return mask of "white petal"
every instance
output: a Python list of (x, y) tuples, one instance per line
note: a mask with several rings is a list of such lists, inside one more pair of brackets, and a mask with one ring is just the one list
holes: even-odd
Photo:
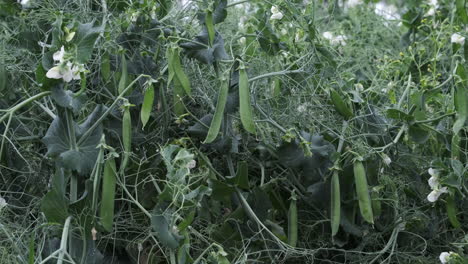
[(55, 52), (53, 55), (54, 62), (55, 61), (63, 62), (63, 58), (65, 53), (64, 46), (62, 46), (60, 50), (60, 51)]
[(323, 32), (322, 35), (325, 39), (329, 40), (333, 39), (333, 34), (330, 32)]
[(50, 69), (49, 70), (46, 74), (47, 79), (48, 78), (55, 79), (61, 79), (62, 77), (62, 75), (60, 71), (60, 67), (58, 66), (56, 66)]
[(8, 205), (6, 201), (3, 197), (0, 197), (0, 210), (4, 207)]
[(438, 178), (434, 176), (433, 176), (429, 178), (428, 183), (432, 190), (433, 188), (433, 190), (436, 189), (439, 184)]
[(437, 201), (439, 197), (442, 193), (437, 190), (434, 190), (428, 194), (427, 199), (429, 202), (433, 202), (432, 203)]
[(275, 14), (280, 12), (279, 11), (279, 10), (277, 6), (272, 6), (271, 9), (271, 13)]
[(283, 14), (280, 12), (276, 13), (274, 13), (270, 18), (270, 20), (281, 20), (283, 18)]
[(440, 259), (441, 263), (445, 264), (448, 263), (449, 259), (447, 258), (449, 258), (451, 254), (447, 252), (442, 252), (439, 257), (439, 261)]
[(431, 168), (429, 168), (428, 171), (429, 175), (433, 176), (434, 177), (438, 177), (439, 172), (438, 171), (438, 170)]
[(452, 34), (451, 39), (451, 43), (455, 43), (457, 44), (464, 45), (465, 39), (466, 38), (462, 36), (457, 33), (453, 33), (455, 34)]
[(443, 187), (438, 190), (441, 194), (444, 193), (448, 193), (448, 188), (447, 187)]
[(68, 68), (68, 70), (67, 68), (63, 74), (63, 80), (66, 82), (70, 82), (73, 78), (73, 72), (71, 71), (72, 70)]
[(245, 37), (241, 37), (239, 40), (239, 42), (241, 45), (245, 45), (246, 43), (246, 38)]

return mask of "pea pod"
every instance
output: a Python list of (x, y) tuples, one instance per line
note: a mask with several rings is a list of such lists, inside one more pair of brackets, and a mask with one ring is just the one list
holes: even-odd
[(149, 120), (154, 101), (154, 97), (155, 93), (154, 92), (154, 88), (152, 84), (149, 84), (145, 92), (144, 97), (144, 98), (140, 114), (140, 118), (142, 122), (142, 123), (143, 130), (148, 121)]
[(101, 74), (104, 81), (108, 81), (110, 77), (110, 57), (108, 52), (106, 52), (102, 55), (101, 64)]
[(288, 244), (293, 247), (296, 247), (298, 239), (298, 220), (297, 203), (297, 199), (295, 194), (293, 192), (291, 199), (288, 215)]
[(221, 86), (218, 96), (218, 98), (214, 116), (211, 123), (207, 136), (204, 141), (204, 143), (212, 143), (216, 138), (218, 134), (220, 129), (223, 116), (228, 94), (228, 85), (226, 81), (227, 80), (223, 80)]
[(6, 88), (7, 82), (7, 74), (4, 63), (2, 62), (0, 62), (0, 92), (4, 90)]
[(101, 222), (103, 226), (108, 232), (112, 231), (113, 220), (114, 216), (115, 191), (116, 181), (116, 167), (114, 158), (108, 158), (105, 163), (104, 168), (103, 176), (102, 195), (100, 211)]
[(459, 134), (454, 134), (451, 141), (451, 158), (459, 160), (460, 158), (460, 138)]
[(241, 121), (243, 126), (245, 130), (251, 133), (255, 134), (255, 125), (253, 121), (251, 105), (249, 88), (248, 77), (243, 63), (241, 63), (239, 71), (239, 102), (240, 104), (239, 109)]
[(452, 195), (449, 195), (446, 200), (446, 209), (449, 221), (454, 228), (458, 228), (462, 225), (461, 224), (457, 218), (456, 213), (457, 215), (457, 210), (455, 205), (454, 198)]
[(128, 80), (128, 76), (127, 61), (125, 55), (125, 53), (123, 53), (121, 57), (121, 74), (118, 86), (118, 91), (120, 95), (123, 92), (127, 86)]
[(331, 211), (330, 209), (331, 215), (331, 224), (332, 236), (335, 236), (338, 232), (341, 219), (341, 204), (340, 189), (340, 185), (338, 171), (335, 170), (332, 176), (331, 183)]
[(169, 63), (172, 65), (172, 69), (174, 72), (176, 79), (180, 84), (183, 88), (186, 94), (190, 96), (191, 96), (191, 87), (190, 82), (181, 65), (181, 61), (178, 48), (173, 48), (172, 51), (172, 56)]
[(338, 112), (341, 116), (342, 115), (345, 120), (347, 120), (353, 117), (353, 111), (352, 109), (346, 101), (342, 98), (338, 92), (331, 88), (330, 93), (331, 100), (335, 108)]
[(372, 224), (374, 223), (373, 218), (373, 214), (372, 207), (367, 181), (366, 173), (362, 161), (356, 160), (353, 167), (354, 171), (354, 175), (357, 195), (359, 202), (359, 206), (362, 217), (368, 222)]
[(381, 213), (382, 209), (381, 208), (381, 200), (380, 202), (378, 194), (377, 192), (373, 192), (371, 193), (372, 203), (372, 208), (374, 216), (378, 217)]
[(122, 164), (120, 170), (123, 171), (126, 167), (130, 154), (131, 150), (132, 130), (131, 117), (129, 107), (131, 106), (126, 106), (124, 112), (122, 122), (122, 137), (124, 152)]
[(457, 84), (455, 88), (454, 97), (454, 103), (457, 114), (457, 119), (453, 125), (453, 129), (454, 134), (458, 134), (459, 131), (463, 128), (466, 121), (468, 117), (468, 103), (467, 105), (468, 95), (466, 89), (467, 89), (466, 85), (467, 79), (465, 69), (462, 64), (458, 64), (456, 70), (456, 74), (461, 78), (462, 82)]
[(213, 44), (215, 37), (215, 31), (213, 21), (213, 13), (211, 9), (208, 9), (207, 12), (205, 20), (205, 25), (208, 33), (209, 41), (209, 46), (211, 47)]

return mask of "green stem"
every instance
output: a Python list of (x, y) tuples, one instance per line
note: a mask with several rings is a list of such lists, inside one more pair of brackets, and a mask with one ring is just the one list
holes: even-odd
[(140, 78), (145, 77), (149, 77), (150, 79), (150, 76), (142, 74), (141, 74), (126, 87), (117, 97), (111, 105), (95, 123), (86, 131), (80, 139), (79, 138), (78, 145), (79, 145), (85, 141), (97, 127), (110, 113), (119, 100), (123, 98), (126, 93)]
[(8, 109), (3, 111), (7, 112), (6, 114), (0, 117), (0, 123), (3, 122), (11, 113), (11, 115), (18, 110), (30, 103), (45, 96), (50, 95), (51, 93), (50, 91), (47, 91), (40, 93), (29, 98), (20, 103), (19, 104)]

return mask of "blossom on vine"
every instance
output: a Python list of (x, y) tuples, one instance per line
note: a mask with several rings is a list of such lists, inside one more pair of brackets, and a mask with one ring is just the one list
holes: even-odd
[(80, 74), (82, 72), (84, 72), (84, 64), (76, 64), (65, 60), (66, 53), (63, 45), (61, 49), (53, 54), (53, 60), (58, 63), (53, 67), (46, 72), (46, 77), (52, 79), (62, 79), (66, 82), (70, 82), (72, 80), (77, 80), (81, 79)]
[(457, 44), (464, 45), (465, 39), (466, 38), (457, 33), (453, 33), (455, 34), (452, 34), (451, 39), (451, 43)]
[(270, 20), (281, 20), (283, 17), (283, 15), (279, 10), (277, 6), (272, 6), (271, 9), (272, 16), (271, 14)]
[(340, 35), (334, 36), (333, 33), (329, 32), (326, 32), (322, 33), (322, 36), (329, 41), (330, 41), (331, 44), (336, 46), (337, 45), (345, 46), (346, 44), (347, 37), (343, 35)]
[(428, 184), (432, 190), (427, 196), (427, 200), (432, 203), (437, 201), (440, 196), (444, 193), (448, 193), (448, 188), (446, 187), (441, 187), (439, 180), (439, 172), (436, 170), (432, 168), (431, 167), (428, 171), (428, 172), (431, 176), (428, 181)]

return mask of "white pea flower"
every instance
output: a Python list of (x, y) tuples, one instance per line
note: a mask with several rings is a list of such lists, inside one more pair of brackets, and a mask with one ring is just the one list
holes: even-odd
[(284, 28), (282, 28), (281, 31), (281, 35), (287, 35), (288, 33), (288, 31)]
[(19, 2), (23, 8), (26, 8), (30, 6), (30, 0), (18, 0), (18, 4)]
[(446, 193), (448, 193), (448, 188), (446, 187), (442, 187), (442, 188), (431, 191), (432, 192), (428, 194), (427, 199), (428, 201), (433, 203), (437, 201), (441, 194)]
[(82, 65), (75, 65), (70, 62), (66, 62), (68, 63), (62, 63), (56, 66), (51, 68), (46, 74), (46, 77), (53, 79), (62, 79), (66, 82), (70, 82), (72, 80), (77, 80), (81, 79), (80, 74), (83, 70), (81, 70), (85, 67)]
[(271, 9), (272, 17), (271, 15), (270, 20), (281, 20), (283, 17), (283, 15), (279, 10), (277, 6), (272, 6)]
[(242, 37), (238, 40), (240, 44), (244, 46), (246, 43), (246, 38), (244, 37)]
[(375, 5), (375, 7), (374, 12), (378, 15), (383, 17), (384, 19), (389, 20), (396, 20), (400, 19), (401, 16), (400, 15), (398, 12), (398, 8), (394, 5), (391, 4), (389, 5), (384, 2), (380, 2)]
[(60, 50), (54, 53), (53, 56), (54, 61), (57, 61), (61, 63), (64, 61), (64, 57), (65, 53), (64, 46), (62, 46)]
[(337, 45), (345, 46), (346, 44), (347, 37), (343, 35), (340, 35), (334, 36), (333, 33), (329, 32), (326, 32), (322, 33), (322, 36), (329, 41), (330, 41), (331, 44), (336, 46)]
[(356, 7), (357, 6), (362, 4), (364, 2), (361, 0), (347, 0), (344, 4), (345, 9), (352, 8)]
[(392, 161), (390, 157), (388, 155), (384, 154), (383, 155), (383, 162), (388, 166), (390, 165)]
[(195, 160), (191, 160), (191, 161), (187, 163), (187, 167), (188, 169), (192, 169), (196, 167), (196, 161)]
[(2, 197), (0, 197), (0, 211), (5, 207), (8, 205), (8, 204), (4, 198)]
[(438, 2), (437, 0), (429, 0), (429, 3), (428, 4), (430, 8), (426, 14), (426, 16), (431, 16), (435, 15), (436, 9), (439, 7)]
[(442, 264), (445, 264), (449, 262), (451, 257), (457, 253), (451, 252), (442, 252), (439, 256), (439, 260), (440, 260)]
[(460, 44), (460, 45), (464, 45), (465, 39), (466, 38), (462, 36), (457, 33), (453, 33), (455, 34), (452, 34), (451, 39), (451, 43)]

